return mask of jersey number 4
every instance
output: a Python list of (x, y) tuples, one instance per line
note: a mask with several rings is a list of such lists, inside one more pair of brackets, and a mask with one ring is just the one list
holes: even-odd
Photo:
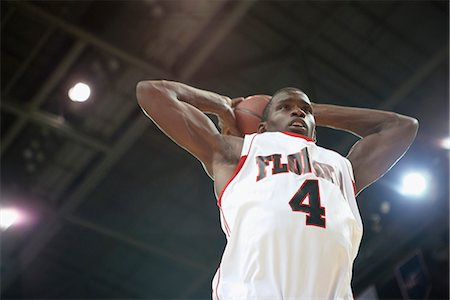
[[(293, 197), (289, 202), (290, 206), (293, 211), (298, 211), (303, 212), (307, 214), (306, 221), (306, 225), (310, 225), (317, 226), (325, 228), (326, 221), (325, 216), (325, 208), (321, 206), (319, 189), (318, 180), (306, 180), (298, 190)], [(307, 197), (310, 203), (305, 204)]]

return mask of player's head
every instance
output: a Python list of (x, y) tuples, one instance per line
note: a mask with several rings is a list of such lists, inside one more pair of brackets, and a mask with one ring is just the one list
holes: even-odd
[(288, 131), (304, 135), (315, 139), (315, 120), (313, 115), (311, 102), (306, 94), (297, 88), (288, 87), (279, 90), (274, 94), (264, 110), (261, 122), (258, 129), (258, 132), (272, 131)]

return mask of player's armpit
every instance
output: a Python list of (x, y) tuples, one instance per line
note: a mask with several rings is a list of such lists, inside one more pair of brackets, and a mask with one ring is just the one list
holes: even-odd
[(220, 95), (196, 89), (185, 85), (172, 82), (168, 83), (161, 81), (154, 82), (148, 81), (144, 81), (137, 84), (137, 98), (139, 104), (147, 116), (169, 137), (176, 143), (200, 160), (205, 166), (209, 174), (213, 177), (212, 170), (212, 161), (215, 154), (223, 149), (223, 137), (209, 118), (197, 108), (192, 105), (198, 104), (208, 108), (215, 109), (214, 104), (201, 103), (209, 101), (208, 97), (215, 98), (210, 100), (211, 102), (216, 101), (216, 106), (219, 106)]
[(350, 151), (347, 157), (352, 163), (355, 178), (356, 192), (358, 193), (362, 190), (385, 174), (406, 152), (412, 143), (416, 135), (418, 128), (418, 122), (416, 119), (392, 113), (390, 117), (382, 124), (380, 124), (379, 129), (375, 132), (364, 137), (355, 144)]

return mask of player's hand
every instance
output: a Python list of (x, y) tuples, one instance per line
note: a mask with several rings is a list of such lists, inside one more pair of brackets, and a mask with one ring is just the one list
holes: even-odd
[(238, 98), (234, 98), (232, 99), (228, 98), (227, 103), (229, 107), (229, 108), (226, 113), (223, 114), (219, 116), (219, 127), (221, 131), (222, 134), (226, 135), (230, 135), (242, 137), (242, 133), (241, 132), (237, 126), (235, 117), (234, 110), (238, 104), (244, 100), (243, 96)]

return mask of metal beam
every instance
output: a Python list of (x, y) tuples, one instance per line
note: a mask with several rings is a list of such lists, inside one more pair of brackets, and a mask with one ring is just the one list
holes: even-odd
[(150, 74), (156, 74), (163, 77), (169, 78), (173, 78), (176, 76), (161, 68), (123, 50), (118, 47), (99, 38), (85, 30), (62, 19), (28, 2), (19, 1), (14, 3), (18, 8), (31, 14), (51, 24), (53, 24), (60, 29), (73, 36), (110, 54), (119, 58), (125, 62), (133, 66)]
[(56, 214), (48, 218), (42, 226), (29, 240), (26, 247), (22, 248), (19, 254), (21, 259), (19, 267), (15, 271), (4, 278), (3, 288), (8, 287), (24, 269), (28, 267), (33, 260), (37, 257), (51, 239), (58, 233), (62, 226), (61, 220), (64, 216), (72, 213), (85, 198), (85, 197), (104, 177), (128, 149), (143, 133), (149, 123), (148, 119), (143, 114), (138, 117), (126, 131), (121, 139), (116, 142), (109, 150), (106, 155), (93, 169), (74, 190), (66, 200), (63, 205)]
[(392, 109), (396, 105), (402, 101), (408, 94), (437, 68), (442, 65), (448, 59), (449, 49), (448, 47), (443, 47), (434, 53), (422, 66), (397, 88), (391, 96), (384, 101), (379, 108), (382, 109)]
[[(407, 95), (437, 68), (443, 64), (448, 58), (448, 54), (449, 50), (448, 46), (447, 46), (440, 49), (413, 74), (408, 78), (382, 103), (380, 105), (377, 109), (386, 110), (392, 110), (395, 106), (403, 101)], [(341, 153), (347, 149), (351, 144), (354, 140), (354, 136), (350, 136), (343, 140), (336, 149)]]
[(1, 110), (15, 115), (22, 119), (41, 125), (52, 127), (68, 137), (95, 150), (102, 152), (108, 152), (111, 146), (104, 142), (98, 141), (98, 139), (85, 134), (72, 127), (63, 117), (37, 110), (30, 110), (20, 106), (13, 104), (16, 101), (5, 101), (3, 98), (0, 103), (1, 107)]
[[(321, 25), (304, 40), (299, 44), (288, 47), (280, 52), (271, 56), (252, 60), (242, 64), (229, 66), (227, 69), (221, 69), (219, 74), (209, 74), (208, 78), (213, 77), (218, 80), (227, 78), (228, 77), (235, 77), (237, 74), (267, 65), (282, 63), (295, 63), (296, 58), (293, 54), (300, 48), (303, 53), (326, 31), (333, 25), (332, 16), (338, 16), (344, 12), (345, 5), (349, 0), (344, 0), (336, 9), (333, 14), (331, 14), (325, 18), (326, 21), (321, 23)], [(248, 19), (254, 23), (256, 23), (254, 27), (265, 27), (267, 31), (271, 31), (276, 35), (280, 36), (286, 40), (290, 40), (290, 38), (284, 33), (271, 27), (257, 16), (249, 15)], [(252, 39), (254, 35), (248, 34), (246, 38)]]
[[(339, 20), (339, 16), (343, 13), (348, 6), (347, 5), (351, 1), (343, 1), (331, 14), (318, 7), (313, 8), (324, 15), (325, 22), (321, 23), (321, 26), (303, 41), (299, 41), (293, 46), (289, 47), (278, 53), (269, 57), (248, 62), (249, 63), (231, 66), (225, 71), (221, 70), (221, 74), (216, 77), (218, 79), (225, 79), (231, 76), (236, 76), (236, 74), (264, 66), (265, 65), (290, 63), (295, 65), (299, 65), (297, 68), (301, 67), (298, 63), (296, 56), (296, 52), (301, 49), (303, 53), (314, 57), (321, 67), (330, 72), (344, 79), (347, 83), (361, 91), (365, 98), (369, 98), (374, 102), (378, 101), (380, 97), (377, 92), (372, 90), (364, 84), (358, 83), (356, 79), (344, 74), (333, 66), (329, 61), (316, 53), (308, 52), (309, 47), (331, 26), (337, 23), (347, 29), (354, 35), (356, 34), (353, 30)], [(373, 74), (377, 74), (378, 78), (382, 77), (381, 73), (365, 64), (358, 58), (348, 53), (347, 55), (361, 64)], [(259, 22), (261, 26), (265, 26), (269, 30), (274, 31), (288, 40), (292, 40), (292, 37), (288, 36), (282, 32), (270, 27), (263, 22)], [(289, 11), (283, 10), (284, 14), (292, 18), (296, 17)], [(389, 80), (385, 78), (382, 79), (392, 86), (393, 83)], [(337, 47), (336, 42), (331, 45)], [(209, 76), (215, 76), (215, 74), (209, 74)], [(375, 46), (373, 49), (378, 50)], [(246, 37), (251, 39), (251, 36)]]
[[(216, 16), (217, 12), (221, 10), (227, 3), (227, 1), (215, 1), (202, 0), (198, 1), (189, 1), (189, 11), (196, 12), (202, 11), (201, 16), (190, 19), (177, 20), (177, 24), (176, 29), (180, 28), (183, 33), (181, 39), (177, 39), (176, 49), (172, 46), (169, 52), (176, 51), (177, 55), (172, 55), (172, 53), (168, 53), (168, 55), (171, 59), (166, 63), (164, 63), (167, 69), (172, 69), (176, 67), (178, 59), (184, 54), (182, 53), (188, 54), (188, 57), (193, 54), (191, 52), (185, 53), (194, 42), (201, 38), (210, 25), (212, 21)], [(169, 35), (173, 34), (172, 24), (171, 20), (167, 23), (162, 25), (160, 29), (160, 36), (161, 40), (156, 42), (158, 45)], [(146, 48), (153, 47), (154, 40), (152, 38), (147, 45)], [(150, 52), (152, 56), (157, 53)], [(178, 31), (176, 35), (180, 34)], [(158, 53), (162, 53), (159, 50)]]
[(183, 68), (180, 73), (180, 76), (183, 81), (187, 81), (198, 69), (211, 53), (234, 27), (241, 19), (250, 8), (257, 0), (247, 0), (245, 1), (241, 1), (233, 2), (234, 6), (230, 14), (220, 26), (220, 28), (209, 37), (206, 41), (202, 41), (204, 46), (198, 52), (197, 51)]
[[(316, 53), (308, 52), (308, 50), (314, 43), (329, 27), (333, 25), (335, 20), (345, 11), (348, 1), (344, 1), (331, 13), (326, 14), (326, 22), (323, 22), (319, 28), (308, 36), (308, 38), (302, 41), (296, 41), (294, 38), (294, 45), (290, 46), (276, 54), (262, 59), (257, 59), (244, 65), (240, 64), (239, 66), (230, 66), (228, 71), (221, 70), (221, 75), (213, 78), (218, 79), (222, 79), (256, 68), (260, 68), (261, 66), (275, 64), (284, 64), (288, 63), (293, 64), (297, 71), (301, 72), (301, 64), (295, 56), (299, 50), (304, 54), (314, 58), (319, 65), (326, 70), (345, 80), (346, 83), (357, 89), (366, 97), (375, 102), (379, 99), (378, 93), (355, 79), (343, 73), (332, 65), (327, 59)], [(286, 40), (292, 40), (292, 37), (287, 35), (284, 33), (269, 26), (269, 24), (260, 21), (258, 17), (251, 16), (254, 22), (258, 22), (259, 26), (264, 26), (268, 30), (272, 31)], [(308, 76), (304, 74), (300, 74), (307, 80)], [(251, 39), (252, 35), (245, 36)], [(325, 14), (324, 12), (320, 10), (321, 13)], [(288, 15), (293, 18), (292, 14)]]
[[(41, 295), (43, 299), (63, 299), (61, 295), (71, 295), (71, 292), (76, 288), (88, 283), (102, 283), (113, 287), (112, 292), (108, 290), (110, 295), (114, 295), (114, 292), (119, 291), (128, 296), (132, 299), (136, 299), (142, 297), (137, 291), (123, 285), (124, 281), (123, 280), (114, 278), (112, 274), (95, 272), (94, 270), (87, 270), (81, 266), (75, 261), (67, 258), (65, 253), (57, 252), (52, 249), (45, 251), (46, 256), (45, 259), (50, 258), (63, 269), (69, 271), (67, 272), (82, 274), (78, 276), (74, 276), (69, 280), (65, 282), (61, 285), (53, 288), (53, 289), (45, 291), (45, 294)], [(97, 260), (105, 257), (105, 253), (101, 253), (91, 260), (91, 262), (97, 262)], [(44, 277), (47, 274), (43, 273)], [(111, 240), (110, 244), (114, 242)]]
[(88, 193), (92, 191), (101, 180), (106, 176), (109, 171), (123, 155), (135, 142), (142, 135), (149, 124), (148, 118), (142, 113), (127, 129), (123, 137), (119, 139), (102, 160), (85, 179), (78, 187), (75, 191), (73, 191), (62, 207), (59, 212), (60, 215), (65, 215), (74, 211), (82, 201), (84, 201)]
[[(378, 44), (369, 38), (365, 35), (357, 31), (350, 25), (344, 22), (339, 18), (332, 16), (331, 15), (331, 19), (343, 29), (351, 34), (356, 38), (364, 41), (364, 46), (367, 45), (370, 50), (376, 52), (385, 59), (390, 61), (391, 63), (399, 65), (405, 69), (409, 71), (410, 70), (410, 66), (390, 56), (386, 56), (385, 50), (380, 48)], [(320, 12), (324, 12), (319, 6), (315, 6), (315, 9)], [(354, 1), (349, 1), (350, 5)]]
[[(385, 18), (380, 17), (371, 11), (366, 7), (364, 7), (364, 4), (357, 1), (352, 1), (351, 4), (352, 5), (359, 10), (358, 11), (366, 17), (370, 19), (373, 23), (382, 28), (387, 32), (393, 35), (394, 39), (403, 43), (412, 49), (418, 54), (422, 56), (429, 54), (422, 45), (410, 39), (404, 34), (399, 33), (397, 29), (390, 25), (386, 22)], [(402, 2), (398, 1), (399, 2), (394, 2), (394, 5), (402, 5)], [(389, 9), (391, 12), (392, 8)]]
[[(62, 59), (60, 63), (52, 73), (48, 79), (31, 100), (29, 105), (31, 110), (35, 110), (46, 100), (48, 96), (51, 92), (56, 86), (85, 48), (86, 47), (86, 43), (82, 41), (77, 41), (68, 52), (64, 58)], [(7, 132), (5, 135), (1, 145), (1, 151), (0, 155), (2, 156), (25, 126), (28, 121), (29, 114), (24, 114), (19, 118)]]
[(308, 52), (311, 58), (313, 58), (318, 66), (323, 69), (330, 74), (336, 75), (337, 80), (341, 80), (345, 82), (348, 86), (359, 92), (366, 100), (369, 100), (373, 103), (377, 103), (381, 96), (378, 92), (366, 86), (366, 84), (360, 82), (356, 79), (346, 74), (341, 72), (338, 68), (334, 66), (330, 60), (316, 53)]
[(41, 50), (43, 46), (45, 46), (48, 40), (51, 36), (56, 30), (56, 26), (50, 26), (46, 31), (40, 38), (38, 43), (32, 50), (21, 64), (20, 66), (11, 78), (8, 81), (2, 93), (7, 96), (12, 88), (25, 72)]
[(175, 253), (171, 253), (159, 247), (150, 244), (146, 242), (141, 241), (118, 232), (99, 225), (84, 219), (77, 217), (73, 215), (66, 216), (64, 219), (70, 223), (93, 231), (99, 234), (110, 238), (116, 241), (149, 254), (159, 256), (179, 263), (199, 271), (208, 271), (210, 270), (209, 266), (199, 263), (187, 258), (181, 256)]

